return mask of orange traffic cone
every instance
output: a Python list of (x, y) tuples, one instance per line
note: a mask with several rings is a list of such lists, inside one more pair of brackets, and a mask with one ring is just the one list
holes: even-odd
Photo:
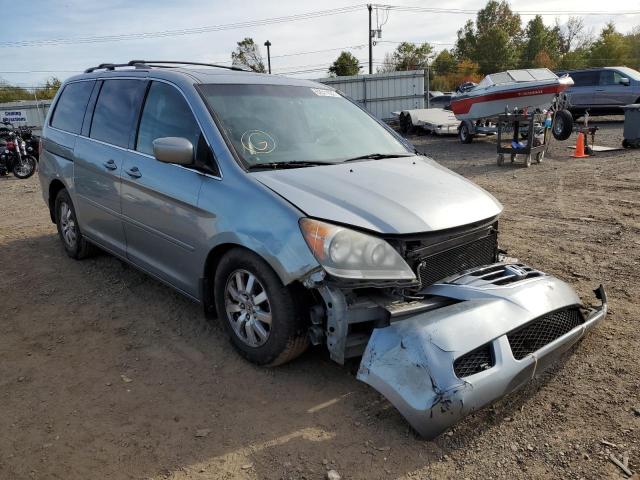
[(585, 155), (585, 150), (584, 133), (580, 132), (578, 135), (576, 143), (575, 152), (575, 154), (571, 157), (578, 158), (585, 158), (590, 156), (586, 154)]

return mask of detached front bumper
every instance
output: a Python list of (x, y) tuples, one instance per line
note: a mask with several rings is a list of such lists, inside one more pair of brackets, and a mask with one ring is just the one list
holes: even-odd
[[(601, 285), (595, 292), (602, 304), (598, 308), (584, 309), (577, 295), (570, 286), (558, 279), (526, 267), (533, 275), (522, 275), (506, 283), (498, 273), (499, 282), (486, 281), (482, 278), (496, 278), (492, 271), (509, 270), (505, 264), (482, 268), (448, 281), (428, 287), (423, 293), (457, 299), (457, 303), (397, 321), (386, 327), (374, 330), (361, 361), (358, 378), (383, 394), (421, 435), (427, 438), (434, 438), (462, 418), (519, 388), (551, 365), (597, 323), (605, 317), (607, 309), (606, 293)], [(473, 369), (460, 368), (460, 363), (469, 360), (477, 363)]]

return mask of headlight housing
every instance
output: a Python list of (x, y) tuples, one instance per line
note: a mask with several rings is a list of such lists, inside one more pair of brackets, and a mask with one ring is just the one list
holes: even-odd
[(396, 250), (384, 240), (357, 231), (308, 218), (301, 218), (300, 227), (306, 242), (317, 260), (330, 275), (341, 278), (350, 279), (385, 280), (416, 280), (415, 274)]

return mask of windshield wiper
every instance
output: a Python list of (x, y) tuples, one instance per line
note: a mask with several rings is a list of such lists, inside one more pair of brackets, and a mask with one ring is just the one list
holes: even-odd
[(372, 153), (347, 159), (342, 162), (348, 162), (369, 159), (378, 160), (382, 159), (397, 158), (408, 157), (415, 156), (412, 154), (390, 154)]
[(288, 161), (286, 162), (270, 162), (260, 163), (254, 164), (247, 166), (247, 170), (252, 171), (252, 170), (267, 169), (275, 169), (298, 168), (315, 166), (324, 165), (332, 165), (336, 164), (332, 162), (314, 161)]

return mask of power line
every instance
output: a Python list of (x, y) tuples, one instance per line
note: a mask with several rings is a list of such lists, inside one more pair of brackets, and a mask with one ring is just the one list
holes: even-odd
[[(603, 15), (611, 16), (634, 15), (640, 14), (640, 10), (616, 11), (588, 11), (580, 10), (576, 11), (560, 10), (537, 11), (517, 10), (512, 10), (513, 13), (517, 13), (523, 15), (579, 15), (583, 16), (588, 15), (598, 16)], [(477, 14), (479, 10), (467, 9), (445, 8), (439, 8), (395, 5), (377, 4), (373, 6), (380, 8), (389, 9), (390, 11), (403, 12), (435, 13), (458, 14)]]
[(61, 38), (17, 41), (0, 43), (0, 48), (13, 48), (37, 46), (44, 46), (70, 44), (81, 44), (111, 42), (141, 39), (189, 35), (252, 27), (311, 19), (354, 12), (362, 8), (365, 4), (358, 4), (345, 7), (303, 13), (293, 15), (225, 24), (196, 27), (184, 29), (147, 32), (136, 32), (124, 34), (67, 38)]

